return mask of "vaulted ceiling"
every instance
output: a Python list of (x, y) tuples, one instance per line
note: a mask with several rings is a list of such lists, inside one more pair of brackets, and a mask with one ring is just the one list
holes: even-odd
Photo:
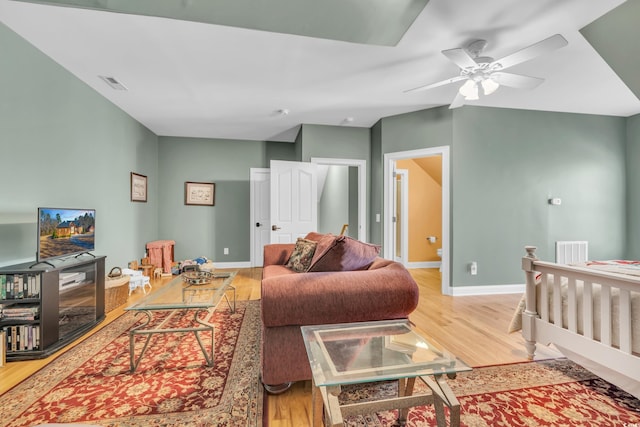
[[(505, 87), (476, 101), (468, 101), (468, 105), (622, 116), (640, 114), (640, 51), (637, 24), (640, 13), (640, 0), (560, 0), (482, 0), (328, 0), (320, 2), (312, 0), (65, 0), (40, 1), (0, 0), (0, 21), (158, 135), (257, 140), (293, 141), (301, 123), (369, 127), (381, 118), (451, 103), (460, 84), (453, 84), (426, 91), (404, 93), (406, 89), (452, 77), (460, 71), (440, 51), (464, 46), (474, 39), (487, 39), (486, 55), (500, 58), (555, 34), (563, 34), (569, 45), (511, 68), (513, 72), (546, 79), (544, 83), (531, 91)], [(115, 78), (129, 90), (113, 90), (100, 76)]]

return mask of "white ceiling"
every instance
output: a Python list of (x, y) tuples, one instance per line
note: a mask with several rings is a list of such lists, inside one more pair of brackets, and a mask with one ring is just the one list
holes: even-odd
[[(471, 40), (481, 38), (489, 42), (484, 54), (499, 58), (557, 33), (562, 34), (569, 42), (568, 46), (514, 67), (510, 71), (547, 79), (542, 85), (531, 91), (502, 87), (495, 93), (469, 105), (621, 116), (640, 114), (640, 101), (583, 37), (578, 30), (624, 2), (620, 0), (585, 1), (581, 0), (430, 0), (397, 44), (393, 46), (364, 44), (174, 19), (0, 0), (0, 21), (158, 135), (252, 140), (293, 141), (300, 124), (314, 124), (370, 127), (383, 117), (450, 104), (460, 83), (425, 91), (406, 93), (402, 91), (457, 75), (460, 70), (439, 51), (463, 46)], [(115, 77), (128, 87), (129, 91), (115, 91), (100, 79), (99, 75)], [(278, 114), (281, 109), (290, 110), (288, 115)]]

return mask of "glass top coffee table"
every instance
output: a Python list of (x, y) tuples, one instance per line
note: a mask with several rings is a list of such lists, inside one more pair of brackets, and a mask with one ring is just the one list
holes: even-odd
[[(231, 311), (235, 313), (235, 287), (231, 284), (237, 273), (233, 272), (225, 272), (203, 273), (197, 277), (187, 274), (178, 276), (162, 288), (145, 296), (141, 300), (124, 310), (145, 314), (146, 318), (144, 322), (129, 331), (130, 349), (130, 368), (133, 373), (141, 361), (153, 334), (161, 333), (194, 332), (208, 366), (213, 366), (214, 354), (214, 327), (209, 321), (220, 302), (225, 299)], [(176, 317), (183, 316), (193, 311), (193, 321), (190, 326), (176, 326)], [(138, 358), (135, 357), (135, 339), (136, 335), (146, 335), (146, 340)], [(211, 344), (208, 352), (199, 334), (205, 331), (211, 332)], [(170, 312), (159, 324), (153, 324), (153, 315), (157, 312)], [(232, 301), (227, 296), (228, 290), (233, 292)]]
[[(301, 328), (313, 376), (313, 426), (322, 425), (322, 411), (324, 405), (325, 425), (343, 426), (343, 417), (395, 409), (399, 409), (399, 421), (405, 421), (409, 407), (431, 404), (435, 406), (437, 426), (446, 426), (444, 406), (450, 408), (450, 426), (459, 426), (460, 416), (459, 403), (446, 381), (447, 378), (454, 378), (458, 372), (472, 370), (469, 366), (443, 349), (430, 342), (415, 331), (407, 320), (384, 321), (306, 326)], [(398, 379), (398, 397), (378, 401), (341, 404), (338, 400), (342, 385), (373, 382)], [(431, 390), (430, 394), (412, 395), (416, 378), (420, 378)]]

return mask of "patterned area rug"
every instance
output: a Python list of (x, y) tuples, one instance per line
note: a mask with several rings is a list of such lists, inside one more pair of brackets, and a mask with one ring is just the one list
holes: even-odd
[[(260, 306), (258, 301), (237, 301), (237, 313), (231, 313), (226, 305), (221, 305), (212, 320), (215, 328), (215, 358), (213, 367), (208, 367), (193, 333), (155, 334), (144, 357), (134, 374), (129, 372), (129, 329), (140, 320), (131, 313), (125, 314), (82, 343), (65, 353), (41, 370), (0, 397), (0, 427), (32, 426), (41, 423), (86, 423), (104, 426), (257, 426), (262, 424), (263, 389), (259, 381)], [(184, 325), (192, 322), (192, 315), (180, 317), (179, 323)], [(202, 333), (205, 348), (212, 335)], [(142, 342), (141, 337), (135, 353), (140, 354)]]
[[(640, 400), (604, 381), (567, 359), (558, 359), (537, 362), (477, 368), (470, 372), (459, 374), (457, 378), (448, 382), (461, 404), (461, 426), (475, 427), (516, 426), (593, 426), (640, 426)], [(357, 385), (344, 387), (339, 399), (344, 402), (355, 402), (362, 399), (369, 399), (396, 395), (396, 382), (384, 382), (371, 385)], [(364, 416), (352, 417), (345, 421), (345, 426), (398, 426), (397, 410)], [(405, 425), (413, 427), (436, 426), (435, 413), (432, 406), (411, 408)], [(416, 392), (425, 392), (429, 389), (420, 381), (416, 381)]]

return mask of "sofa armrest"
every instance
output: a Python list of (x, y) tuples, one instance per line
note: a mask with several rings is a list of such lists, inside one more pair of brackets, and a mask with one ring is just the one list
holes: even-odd
[(269, 244), (264, 246), (263, 257), (264, 255), (263, 266), (274, 265), (285, 265), (289, 258), (295, 247), (295, 243), (285, 243), (281, 244)]
[(419, 295), (418, 286), (405, 268), (399, 263), (391, 262), (386, 267), (380, 269), (343, 272), (322, 272), (300, 273), (264, 278), (262, 282), (261, 292), (262, 316), (265, 327), (340, 323), (405, 318), (417, 307)]

